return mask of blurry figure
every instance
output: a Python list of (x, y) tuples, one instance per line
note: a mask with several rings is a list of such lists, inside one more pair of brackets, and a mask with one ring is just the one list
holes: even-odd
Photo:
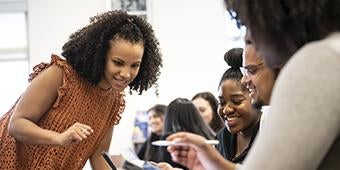
[(224, 125), (224, 124), (217, 112), (218, 106), (218, 102), (214, 95), (212, 93), (208, 92), (203, 92), (196, 94), (192, 99), (193, 104), (194, 104), (200, 113), (205, 123), (207, 123), (215, 133), (216, 133), (225, 126)]
[[(214, 133), (209, 126), (205, 123), (203, 119), (200, 115), (199, 112), (195, 106), (190, 100), (183, 98), (177, 98), (170, 103), (167, 110), (165, 115), (164, 130), (164, 138), (170, 134), (183, 131), (186, 132), (190, 132), (202, 136), (207, 139), (215, 139)], [(185, 169), (189, 169), (179, 164), (174, 162), (173, 162), (170, 155), (166, 149), (166, 147), (162, 147), (160, 153), (160, 158), (157, 162), (166, 162), (175, 167)]]
[(150, 161), (158, 161), (159, 157), (159, 151), (158, 153), (159, 147), (150, 144), (154, 141), (159, 140), (162, 134), (164, 125), (164, 115), (167, 107), (164, 105), (159, 104), (154, 106), (147, 111), (148, 115), (148, 123), (151, 130), (151, 133), (147, 140), (144, 143), (138, 152), (138, 157), (143, 160)]

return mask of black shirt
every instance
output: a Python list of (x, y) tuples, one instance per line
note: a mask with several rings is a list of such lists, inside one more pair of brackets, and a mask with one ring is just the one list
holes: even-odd
[(217, 133), (216, 137), (219, 142), (220, 140), (220, 142), (216, 147), (216, 148), (221, 155), (226, 159), (235, 163), (242, 163), (246, 156), (247, 156), (248, 152), (251, 147), (256, 136), (258, 132), (259, 126), (259, 122), (258, 122), (255, 127), (254, 132), (251, 137), (251, 138), (250, 142), (248, 146), (241, 154), (236, 157), (234, 157), (236, 150), (237, 139), (237, 135), (235, 134), (231, 134), (226, 127), (225, 127)]
[(150, 137), (146, 140), (138, 152), (137, 155), (141, 160), (152, 161), (157, 162), (159, 158), (159, 147), (157, 146), (152, 145), (151, 143), (154, 141), (160, 140), (160, 138), (161, 136), (154, 133), (151, 133)]

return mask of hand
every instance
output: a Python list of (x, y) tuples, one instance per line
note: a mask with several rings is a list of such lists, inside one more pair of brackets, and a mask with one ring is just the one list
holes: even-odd
[(235, 164), (223, 158), (214, 147), (204, 142), (206, 139), (201, 136), (194, 134), (186, 132), (179, 132), (169, 136), (166, 140), (176, 141), (176, 145), (169, 146), (167, 149), (171, 154), (173, 160), (193, 170), (201, 170), (205, 169), (214, 170), (218, 170), (222, 169), (229, 170), (235, 170)]
[(177, 162), (193, 170), (202, 170), (206, 169), (202, 164), (198, 157), (197, 151), (192, 147), (188, 146), (180, 146), (172, 145), (174, 146), (170, 146), (167, 148), (171, 155), (173, 161)]
[(78, 122), (74, 124), (62, 133), (59, 134), (57, 138), (57, 144), (65, 147), (71, 144), (75, 144), (80, 142), (83, 140), (87, 139), (93, 132), (92, 128), (89, 126)]
[(172, 167), (171, 165), (165, 162), (164, 162), (157, 163), (151, 162), (162, 170), (180, 170), (182, 169)]
[(178, 145), (174, 145), (167, 148), (170, 153), (172, 157), (173, 161), (177, 162), (189, 168), (190, 169), (196, 170), (200, 170), (207, 169), (202, 164), (199, 157), (200, 153), (198, 153), (199, 149), (200, 148), (208, 144), (205, 144), (204, 140), (206, 139), (201, 136), (189, 133), (183, 132), (179, 132), (181, 133), (176, 133), (168, 137), (167, 140), (175, 140)]

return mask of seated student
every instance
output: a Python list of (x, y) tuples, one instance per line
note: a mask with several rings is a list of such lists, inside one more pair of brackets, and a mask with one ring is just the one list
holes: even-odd
[[(214, 134), (212, 130), (204, 121), (200, 115), (199, 112), (195, 106), (190, 100), (183, 98), (177, 98), (170, 103), (165, 114), (164, 130), (163, 133), (166, 134), (170, 134), (183, 131), (186, 132), (190, 132), (198, 135), (203, 137), (207, 139), (214, 139)], [(158, 161), (162, 162), (166, 162), (175, 167), (185, 169), (189, 169), (181, 165), (172, 161), (170, 155), (166, 149), (166, 147), (162, 147), (160, 150), (160, 158)], [(164, 138), (168, 136), (164, 135)]]
[[(270, 69), (263, 63), (258, 66), (262, 59), (255, 51), (250, 34), (247, 32), (245, 39), (246, 43), (245, 50), (242, 56), (242, 49), (232, 49), (225, 54), (225, 59), (231, 67), (226, 71), (222, 77), (219, 90), (220, 92), (220, 103), (219, 112), (221, 117), (225, 117), (222, 112), (225, 111), (228, 120), (228, 112), (232, 118), (235, 112), (243, 113), (239, 120), (253, 120), (255, 124), (248, 126), (251, 128), (245, 128), (237, 133), (232, 134), (234, 127), (230, 127), (227, 119), (227, 127), (218, 134), (217, 137), (221, 144), (217, 146), (219, 153), (212, 147), (204, 143), (205, 139), (200, 136), (188, 133), (179, 133), (170, 136), (170, 139), (177, 138), (190, 145), (196, 153), (191, 155), (188, 161), (189, 157), (185, 158), (191, 150), (185, 149), (186, 154), (180, 154), (182, 160), (178, 161), (194, 169), (203, 164), (207, 163), (211, 160), (216, 166), (203, 165), (204, 168), (211, 167), (219, 167), (219, 163), (225, 163), (230, 166), (228, 167), (235, 166), (235, 163), (241, 163), (247, 155), (259, 128), (259, 116), (261, 113), (248, 105), (259, 106), (257, 109), (261, 109), (262, 104), (268, 105), (270, 96), (270, 92), (274, 82), (274, 76)], [(238, 95), (234, 95), (236, 91), (232, 89), (239, 89), (241, 99), (250, 96), (236, 107), (230, 108), (223, 107), (225, 100), (236, 99)], [(253, 129), (253, 133), (247, 139), (250, 144), (246, 145), (236, 141), (243, 138), (245, 134), (249, 133), (249, 129)], [(241, 79), (242, 75), (239, 68), (242, 62), (242, 57), (247, 61), (243, 61), (245, 65), (246, 79)], [(164, 163), (159, 163), (158, 166), (162, 169), (172, 169), (170, 166)], [(246, 85), (252, 88), (251, 93), (243, 90), (245, 85)], [(171, 148), (172, 151), (175, 155), (181, 151)], [(242, 122), (252, 122), (250, 121), (241, 121), (240, 125), (247, 125)], [(242, 153), (237, 154), (238, 150), (243, 150)], [(233, 85), (239, 88), (229, 88)], [(241, 84), (241, 80), (247, 84)], [(251, 119), (250, 115), (251, 115), (256, 119)], [(199, 154), (201, 154), (199, 158), (195, 157)], [(179, 156), (174, 158), (178, 160)], [(197, 161), (196, 158), (203, 161)], [(198, 164), (191, 164), (195, 162)]]
[(340, 132), (339, 96), (333, 93), (340, 90), (340, 76), (333, 76), (340, 68), (340, 23), (338, 19), (340, 2), (327, 0), (321, 1), (314, 0), (310, 1), (286, 1), (282, 0), (254, 1), (238, 1), (230, 0), (228, 4), (230, 12), (236, 16), (239, 23), (245, 24), (253, 36), (257, 50), (264, 58), (267, 65), (276, 73), (280, 72), (276, 81), (270, 100), (271, 107), (263, 129), (243, 165), (236, 167), (215, 154), (213, 149), (205, 145), (201, 137), (177, 133), (169, 137), (168, 140), (179, 139), (190, 147), (184, 153), (174, 147), (169, 147), (174, 159), (194, 169), (198, 168), (213, 169), (243, 169), (251, 170), (318, 169), (322, 170), (339, 169), (340, 165), (339, 157), (340, 143), (339, 130)]
[(203, 119), (212, 129), (215, 133), (216, 133), (224, 127), (224, 124), (217, 112), (218, 105), (218, 101), (217, 100), (213, 94), (209, 92), (200, 92), (193, 96), (192, 101), (193, 103), (199, 111)]
[(226, 127), (217, 134), (217, 138), (220, 142), (220, 144), (216, 146), (221, 155), (226, 159), (236, 163), (241, 163), (245, 158), (257, 134), (259, 127), (259, 121), (261, 116), (261, 112), (252, 108), (251, 100), (248, 89), (240, 82), (243, 76), (240, 68), (242, 65), (242, 58), (243, 48), (234, 48), (226, 52), (224, 58), (230, 67), (230, 68), (226, 70), (221, 79), (219, 85), (219, 103), (218, 112), (220, 116), (225, 122)]
[(159, 104), (157, 104), (151, 108), (147, 111), (148, 115), (148, 123), (151, 130), (151, 133), (147, 140), (144, 143), (140, 150), (139, 150), (137, 155), (140, 159), (150, 161), (157, 161), (159, 156), (158, 153), (159, 147), (155, 146), (151, 144), (153, 141), (159, 140), (162, 134), (164, 126), (164, 114), (166, 110), (167, 106)]

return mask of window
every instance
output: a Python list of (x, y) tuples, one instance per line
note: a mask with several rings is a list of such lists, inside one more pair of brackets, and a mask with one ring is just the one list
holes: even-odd
[(1, 80), (0, 89), (0, 116), (7, 112), (25, 89), (28, 84), (28, 65), (27, 42), (27, 26), (26, 11), (22, 8), (22, 3), (17, 3), (20, 1), (13, 1), (15, 3), (11, 4), (12, 1), (4, 1), (0, 1), (0, 21), (1, 25), (0, 30), (0, 76)]

